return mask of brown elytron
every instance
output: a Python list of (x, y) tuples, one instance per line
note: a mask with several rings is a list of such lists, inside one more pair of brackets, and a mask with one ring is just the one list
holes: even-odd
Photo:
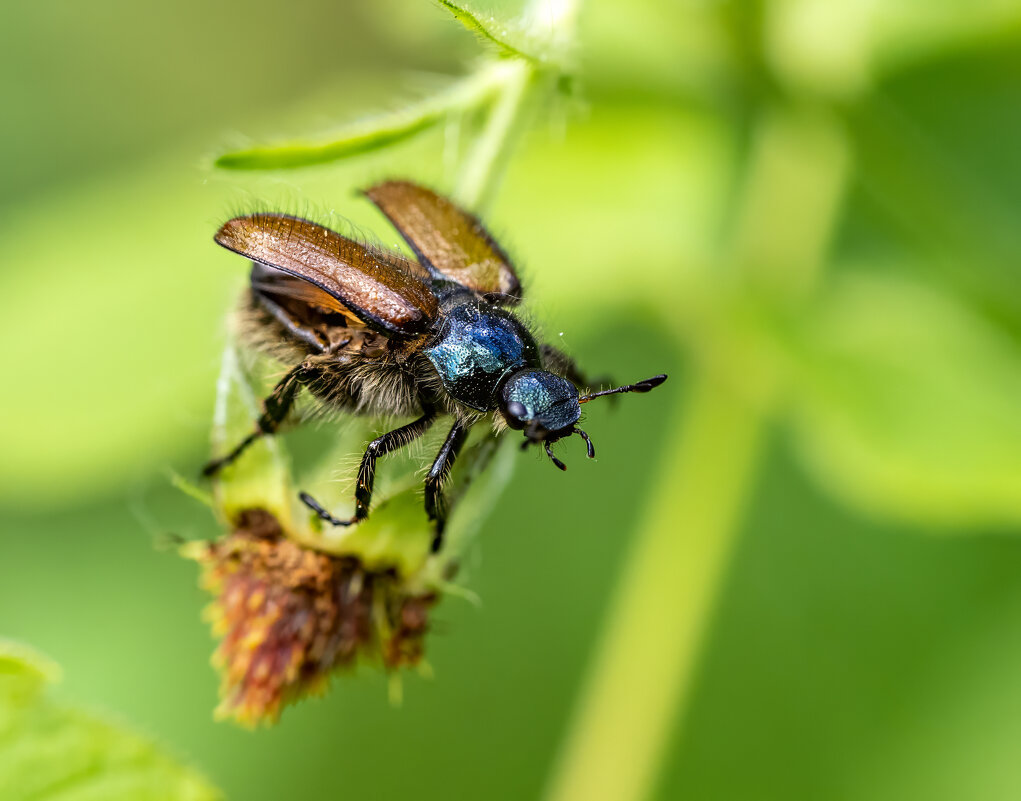
[(487, 296), (499, 296), (502, 303), (513, 303), (520, 299), (520, 284), (505, 254), (493, 240), (479, 220), (429, 189), (406, 181), (388, 181), (371, 188), (364, 193), (389, 219), (423, 264), (434, 269), (444, 277)]
[(324, 293), (313, 293), (315, 303), (333, 311), (353, 313), (368, 326), (388, 333), (413, 335), (425, 331), (438, 313), (437, 299), (429, 287), (430, 275), (421, 265), (392, 253), (376, 252), (331, 230), (302, 219), (286, 215), (261, 213), (228, 220), (214, 236), (219, 244), (254, 261), (298, 277), (322, 289)]

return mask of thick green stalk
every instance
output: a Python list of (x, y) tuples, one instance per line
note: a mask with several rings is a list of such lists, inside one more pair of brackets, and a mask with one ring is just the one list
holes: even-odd
[[(657, 779), (669, 736), (683, 720), (702, 643), (755, 476), (770, 410), (779, 394), (780, 372), (760, 363), (762, 351), (738, 321), (745, 319), (724, 301), (709, 344), (697, 343), (703, 358), (695, 367), (684, 421), (666, 446), (667, 462), (643, 517), (639, 535), (624, 570), (580, 702), (546, 797), (551, 801), (639, 801), (649, 796)], [(750, 300), (767, 318), (802, 299), (818, 274), (836, 217), (847, 173), (845, 137), (829, 120), (783, 112), (763, 120), (740, 202), (730, 259), (739, 270), (738, 309)]]
[(557, 801), (633, 800), (647, 796), (675, 715), (690, 685), (697, 652), (754, 472), (762, 434), (762, 419), (737, 398), (731, 388), (708, 376), (700, 376), (689, 401), (686, 422), (666, 445), (668, 462), (643, 519), (642, 533), (621, 578), (621, 586), (602, 637), (595, 671), (585, 691), (580, 713), (574, 720), (572, 736), (548, 795)]

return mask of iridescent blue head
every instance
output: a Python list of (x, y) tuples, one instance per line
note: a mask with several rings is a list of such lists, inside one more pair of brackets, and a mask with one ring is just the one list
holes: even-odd
[(581, 415), (581, 404), (600, 396), (625, 392), (647, 392), (664, 381), (665, 375), (657, 376), (636, 384), (581, 396), (573, 382), (544, 370), (529, 368), (514, 372), (503, 384), (500, 397), (500, 408), (510, 428), (523, 431), (526, 437), (523, 448), (530, 444), (542, 442), (548, 456), (558, 468), (565, 471), (566, 465), (552, 454), (550, 443), (576, 433), (586, 441), (588, 458), (594, 458), (594, 447), (588, 435), (576, 425)]
[(564, 378), (542, 370), (526, 369), (514, 373), (503, 385), (501, 396), (501, 407), (508, 424), (513, 428), (525, 431), (528, 438), (537, 441), (566, 435), (580, 418), (579, 392), (573, 383)]
[(523, 448), (532, 443), (542, 442), (546, 452), (555, 465), (563, 471), (567, 466), (552, 454), (550, 444), (560, 438), (577, 433), (585, 439), (590, 457), (594, 457), (594, 449), (587, 435), (575, 426), (581, 415), (579, 393), (575, 385), (566, 379), (540, 369), (525, 369), (512, 374), (505, 382), (501, 390), (500, 407), (510, 428), (524, 431), (526, 437)]

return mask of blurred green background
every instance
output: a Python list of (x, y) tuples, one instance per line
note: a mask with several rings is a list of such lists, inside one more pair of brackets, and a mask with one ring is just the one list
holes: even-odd
[[(168, 467), (192, 477), (204, 460), (226, 309), (245, 280), (242, 266), (210, 241), (219, 221), (256, 203), (339, 213), (389, 243), (393, 236), (353, 190), (383, 176), (406, 175), (443, 187), (451, 183), (450, 130), (440, 127), (399, 146), (325, 168), (259, 175), (214, 171), (211, 157), (242, 142), (304, 135), (418, 97), (469, 69), (481, 46), (430, 2), (110, 3), (16, 3), (0, 32), (5, 125), (0, 126), (0, 338), (5, 391), (0, 433), (0, 634), (38, 646), (65, 668), (59, 694), (129, 721), (199, 767), (232, 798), (538, 798), (546, 785), (621, 568), (658, 477), (670, 473), (690, 376), (717, 344), (718, 323), (694, 290), (733, 284), (731, 237), (762, 117), (777, 108), (808, 108), (833, 122), (848, 155), (820, 282), (853, 287), (770, 311), (764, 362), (779, 361), (786, 384), (743, 505), (700, 655), (653, 796), (664, 799), (1015, 799), (1021, 791), (1021, 432), (1021, 280), (1021, 11), (1016, 3), (684, 2), (586, 3), (579, 18), (579, 97), (545, 110), (511, 159), (487, 219), (523, 268), (534, 322), (593, 372), (627, 380), (667, 371), (672, 380), (655, 394), (588, 412), (600, 462), (584, 464), (580, 447), (563, 446), (571, 470), (560, 475), (535, 454), (523, 456), (464, 576), (483, 606), (446, 598), (427, 650), (435, 678), (408, 677), (401, 708), (389, 705), (385, 678), (367, 671), (335, 680), (327, 697), (287, 710), (277, 728), (250, 732), (212, 721), (217, 685), (194, 565), (155, 547), (168, 533), (208, 538), (217, 532), (205, 509), (169, 486)], [(769, 235), (779, 242), (813, 238), (811, 215), (775, 216)], [(679, 610), (663, 607), (647, 627), (668, 640)], [(619, 759), (628, 759), (632, 732), (620, 730)], [(657, 521), (683, 538), (684, 519)]]

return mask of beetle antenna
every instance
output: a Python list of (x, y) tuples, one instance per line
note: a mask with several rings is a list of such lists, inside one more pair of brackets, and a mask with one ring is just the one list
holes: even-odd
[(661, 374), (632, 384), (593, 393), (583, 396), (578, 399), (578, 403), (585, 403), (595, 398), (603, 396), (632, 392), (641, 393), (645, 393), (650, 391), (664, 382), (667, 378), (667, 374)]
[(588, 434), (582, 429), (575, 427), (574, 432), (582, 437), (586, 444), (587, 448), (587, 454), (588, 458), (593, 459), (595, 458), (595, 452), (593, 444)]
[(562, 471), (566, 471), (567, 466), (552, 453), (550, 442), (549, 440), (544, 440), (545, 451), (553, 463)]

